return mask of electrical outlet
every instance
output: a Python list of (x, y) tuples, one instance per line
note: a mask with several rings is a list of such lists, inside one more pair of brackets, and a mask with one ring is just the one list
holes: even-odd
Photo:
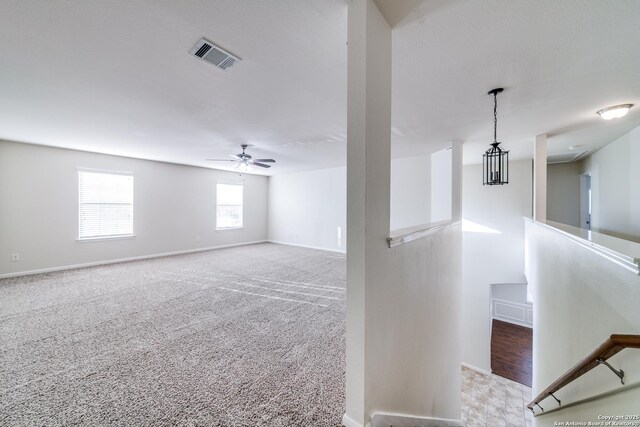
[(13, 254), (12, 255), (12, 262), (16, 262), (20, 260), (20, 255), (19, 253), (15, 253)]

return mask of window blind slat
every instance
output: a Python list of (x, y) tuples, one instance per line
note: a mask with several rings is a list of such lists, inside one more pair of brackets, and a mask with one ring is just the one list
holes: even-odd
[(131, 235), (133, 234), (133, 176), (95, 172), (79, 171), (79, 238), (86, 238)]
[(229, 184), (217, 184), (217, 190), (216, 199), (217, 203), (216, 222), (217, 229), (226, 228), (238, 228), (243, 226), (243, 185)]

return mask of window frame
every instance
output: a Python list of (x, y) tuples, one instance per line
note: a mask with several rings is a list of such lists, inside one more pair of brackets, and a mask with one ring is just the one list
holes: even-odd
[[(244, 187), (244, 183), (220, 181), (216, 182), (215, 203), (215, 230), (219, 231), (240, 230), (244, 228), (244, 194), (245, 196)], [(242, 194), (241, 205), (239, 205), (241, 209), (241, 225), (237, 226), (223, 227), (219, 227), (218, 222), (218, 208), (219, 206), (218, 201), (218, 197), (219, 193), (218, 188), (219, 185), (234, 186), (238, 186), (242, 188)], [(237, 205), (220, 205), (223, 206), (239, 206)]]
[[(77, 242), (89, 242), (133, 239), (136, 237), (135, 232), (135, 217), (134, 213), (135, 207), (135, 186), (134, 173), (131, 171), (121, 171), (78, 167), (76, 172), (77, 204)], [(82, 203), (80, 196), (80, 174), (81, 172), (89, 173), (111, 175), (118, 175), (129, 176), (132, 178), (131, 199), (131, 214), (132, 216), (131, 233), (125, 234), (110, 235), (81, 237), (81, 226), (80, 215)]]

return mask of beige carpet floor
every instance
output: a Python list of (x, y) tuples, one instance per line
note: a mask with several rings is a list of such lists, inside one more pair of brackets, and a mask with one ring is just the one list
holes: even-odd
[(270, 244), (261, 244), (192, 254), (0, 280), (0, 425), (130, 425), (285, 426), (338, 426), (344, 410), (345, 296), (345, 256), (338, 254)]

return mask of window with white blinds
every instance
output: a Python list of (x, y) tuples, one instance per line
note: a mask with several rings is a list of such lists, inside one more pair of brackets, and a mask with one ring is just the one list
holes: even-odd
[(217, 183), (217, 208), (216, 229), (222, 229), (239, 228), (243, 227), (243, 184), (223, 184)]
[(133, 235), (133, 174), (90, 171), (78, 170), (79, 182), (79, 239), (86, 239), (127, 236)]

